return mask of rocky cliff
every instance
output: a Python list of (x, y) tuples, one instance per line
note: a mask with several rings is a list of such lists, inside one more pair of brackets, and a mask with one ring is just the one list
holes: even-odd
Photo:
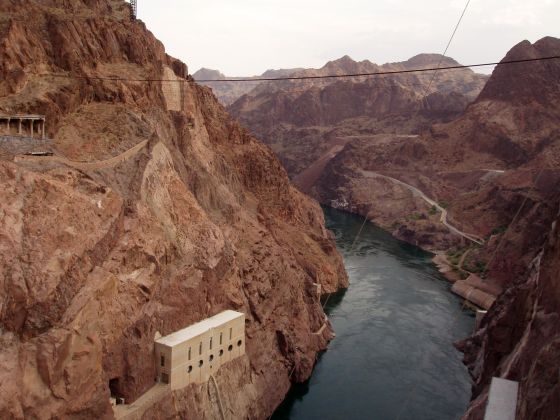
[(554, 420), (560, 418), (560, 386), (558, 380), (558, 368), (560, 361), (560, 328), (559, 324), (560, 302), (560, 230), (560, 212), (549, 228), (544, 245), (530, 264), (530, 269), (526, 276), (517, 278), (491, 309), (482, 322), (481, 327), (472, 338), (458, 344), (458, 348), (465, 352), (465, 361), (469, 368), (474, 379), (473, 400), (464, 420), (483, 419), (491, 377), (500, 377), (520, 382), (517, 416), (518, 420), (547, 419)]
[[(138, 21), (130, 21), (128, 4), (119, 0), (26, 0), (0, 2), (0, 113), (39, 113), (47, 116), (47, 131), (55, 157), (20, 156), (10, 148), (0, 161), (0, 418), (111, 418), (110, 392), (133, 402), (155, 383), (153, 344), (156, 334), (165, 335), (229, 308), (247, 313), (247, 355), (222, 368), (216, 377), (226, 411), (237, 418), (265, 418), (280, 403), (293, 381), (303, 381), (310, 375), (318, 352), (324, 349), (332, 336), (330, 326), (315, 335), (326, 321), (317, 294), (317, 283), (328, 293), (348, 284), (342, 262), (324, 225), (321, 208), (290, 185), (287, 175), (271, 152), (231, 119), (209, 90), (192, 82), (183, 63), (166, 55), (162, 44)], [(147, 411), (144, 418), (212, 418), (220, 412), (206, 384), (174, 392)]]
[[(557, 319), (559, 310), (558, 277), (560, 260), (558, 252), (558, 210), (560, 203), (560, 138), (558, 130), (560, 122), (560, 59), (538, 62), (498, 66), (478, 98), (461, 116), (446, 124), (435, 124), (415, 137), (383, 136), (374, 141), (360, 140), (349, 143), (326, 163), (313, 192), (325, 202), (365, 215), (393, 231), (394, 235), (427, 248), (449, 250), (447, 258), (459, 275), (474, 273), (483, 276), (482, 287), (495, 289), (498, 297), (475, 336), (457, 345), (465, 354), (465, 361), (474, 379), (473, 400), (465, 419), (483, 419), (490, 380), (498, 375), (521, 383), (518, 411), (518, 419), (558, 419), (557, 367), (559, 356)], [(555, 56), (560, 54), (560, 39), (545, 38), (533, 44), (525, 41), (513, 47), (504, 60)], [(477, 245), (459, 236), (441, 223), (441, 211), (425, 202), (418, 190), (446, 209), (447, 223), (484, 241)]]
[[(555, 82), (560, 68), (559, 60), (498, 66), (479, 98), (458, 118), (447, 124), (436, 124), (413, 139), (388, 135), (381, 141), (360, 141), (349, 144), (326, 165), (322, 176), (317, 182), (316, 194), (323, 200), (341, 200), (347, 202), (360, 212), (371, 212), (373, 218), (405, 239), (433, 249), (449, 249), (449, 238), (460, 239), (455, 235), (442, 237), (438, 214), (429, 211), (425, 202), (393, 182), (380, 178), (372, 178), (371, 173), (381, 173), (415, 186), (434, 200), (448, 207), (448, 217), (453, 224), (463, 230), (488, 239), (486, 252), (470, 253), (474, 264), (486, 264), (498, 240), (505, 243), (498, 251), (491, 268), (501, 283), (506, 283), (512, 274), (523, 275), (514, 267), (520, 260), (525, 267), (534, 256), (533, 252), (538, 248), (556, 211), (554, 195), (558, 188), (560, 156), (558, 127), (560, 120), (559, 84)], [(560, 41), (553, 38), (546, 38), (534, 44), (523, 42), (513, 48), (504, 60), (559, 55)], [(507, 229), (505, 241), (500, 238), (512, 221), (521, 223), (523, 217), (533, 228), (529, 231)], [(507, 97), (501, 92), (512, 90), (516, 93)]]
[[(248, 82), (235, 82), (235, 80), (243, 79), (238, 77), (228, 77), (219, 71), (210, 69), (202, 68), (193, 74), (193, 78), (197, 81), (201, 81), (200, 84), (210, 87), (220, 102), (225, 106), (229, 106), (241, 97), (249, 93), (263, 83), (257, 80)], [(268, 70), (261, 75), (250, 77), (253, 79), (286, 77), (302, 69), (280, 69), (278, 70)], [(232, 82), (212, 82), (212, 80), (232, 80)]]
[[(459, 115), (476, 96), (485, 84), (486, 77), (466, 69), (455, 71), (442, 71), (435, 73), (415, 73), (369, 78), (295, 80), (263, 83), (235, 102), (228, 109), (244, 125), (270, 146), (279, 157), (291, 177), (302, 190), (307, 191), (306, 184), (313, 184), (304, 171), (342, 145), (362, 139), (375, 142), (375, 135), (390, 133), (404, 135), (416, 135), (422, 127), (426, 127), (435, 122), (448, 121)], [(405, 62), (380, 65), (367, 61), (357, 62), (346, 56), (328, 63), (320, 69), (308, 69), (296, 72), (292, 76), (310, 77), (406, 70), (457, 65), (457, 61), (434, 54), (422, 54)], [(303, 185), (297, 176), (305, 178)]]

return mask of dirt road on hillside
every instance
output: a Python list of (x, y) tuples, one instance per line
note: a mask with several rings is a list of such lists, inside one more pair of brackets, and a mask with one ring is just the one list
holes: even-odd
[(448, 213), (446, 209), (441, 206), (435, 201), (426, 196), (422, 191), (415, 187), (397, 179), (374, 172), (362, 170), (361, 171), (365, 178), (383, 178), (400, 185), (411, 191), (416, 196), (421, 198), (430, 205), (438, 209), (441, 213), (440, 222), (448, 228), (452, 232), (470, 241), (480, 245), (484, 244), (484, 240), (474, 235), (466, 233), (457, 228), (449, 223), (447, 219), (448, 217)]

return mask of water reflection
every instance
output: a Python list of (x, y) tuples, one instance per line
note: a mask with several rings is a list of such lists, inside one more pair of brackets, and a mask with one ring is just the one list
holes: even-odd
[(355, 237), (362, 226), (364, 219), (326, 208), (327, 225), (334, 232), (338, 247), (343, 254), (351, 282), (351, 287), (330, 296), (325, 307), (337, 334), (328, 351), (320, 355), (314, 374), (307, 383), (295, 385), (286, 400), (274, 415), (273, 419), (422, 419), (431, 420), (458, 419), (468, 404), (470, 387), (468, 375), (451, 343), (470, 334), (474, 320), (468, 313), (461, 311), (461, 301), (449, 292), (449, 284), (443, 280), (431, 262), (431, 254), (396, 240), (388, 233), (371, 224), (366, 224), (351, 254), (350, 250)]
[(347, 289), (341, 289), (336, 292), (329, 295), (323, 296), (321, 299), (321, 303), (324, 307), (325, 313), (329, 316), (333, 310), (334, 310), (339, 306), (347, 292)]

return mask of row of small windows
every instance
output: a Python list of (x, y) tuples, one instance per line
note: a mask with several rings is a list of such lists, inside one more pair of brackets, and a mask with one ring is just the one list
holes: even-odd
[[(187, 367), (187, 373), (191, 373), (193, 369), (192, 365)], [(198, 367), (202, 367), (204, 365), (204, 361), (200, 360), (198, 364)], [(212, 362), (214, 359), (214, 355), (210, 355), (209, 358), (209, 362)], [(238, 340), (237, 345), (240, 348), (242, 344), (242, 340)], [(233, 345), (229, 345), (228, 350), (230, 353), (233, 349)], [(223, 350), (220, 350), (219, 355), (221, 357), (223, 356), (224, 352)], [(162, 359), (163, 361), (163, 357), (162, 355)]]
[[(203, 344), (201, 341), (199, 344), (199, 355), (202, 355), (203, 348)], [(213, 337), (211, 337), (209, 341), (209, 349), (212, 350), (213, 348)], [(219, 340), (219, 344), (222, 345), (223, 341), (223, 333), (220, 333)], [(189, 347), (188, 352), (188, 360), (191, 360), (192, 353), (191, 351), (191, 347)], [(229, 328), (229, 340), (233, 339), (232, 338), (232, 328)]]
[[(165, 365), (165, 356), (161, 354), (160, 359), (160, 364), (163, 368)], [(188, 360), (191, 360), (191, 347), (189, 347), (188, 352)], [(199, 355), (203, 354), (202, 353), (202, 341), (199, 345)], [(239, 348), (242, 344), (242, 340), (237, 341), (237, 345)], [(228, 348), (228, 351), (232, 351), (233, 347), (231, 344)], [(222, 333), (220, 333), (220, 345), (222, 342)], [(212, 337), (210, 340), (210, 349), (212, 349)], [(219, 355), (222, 356), (223, 354), (223, 350), (220, 350)], [(232, 330), (230, 327), (230, 340), (231, 338)], [(210, 361), (214, 360), (213, 359), (213, 355), (210, 356)]]

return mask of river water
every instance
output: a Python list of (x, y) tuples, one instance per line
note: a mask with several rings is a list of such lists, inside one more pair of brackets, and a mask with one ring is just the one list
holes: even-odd
[(469, 335), (474, 327), (474, 317), (467, 311), (462, 311), (462, 301), (450, 292), (450, 285), (440, 274), (431, 262), (431, 254), (395, 239), (388, 233), (370, 223), (366, 224), (351, 254), (352, 243), (363, 222), (362, 218), (331, 209), (325, 209), (327, 225), (335, 234), (337, 245), (344, 257), (351, 284), (349, 290), (330, 296), (325, 308), (337, 335), (325, 353), (321, 355), (312, 377), (307, 383), (294, 386), (287, 398), (274, 414), (272, 419), (298, 419), (438, 420), (459, 419), (466, 409), (470, 394), (469, 376), (461, 361), (461, 354), (453, 348), (452, 343)]

